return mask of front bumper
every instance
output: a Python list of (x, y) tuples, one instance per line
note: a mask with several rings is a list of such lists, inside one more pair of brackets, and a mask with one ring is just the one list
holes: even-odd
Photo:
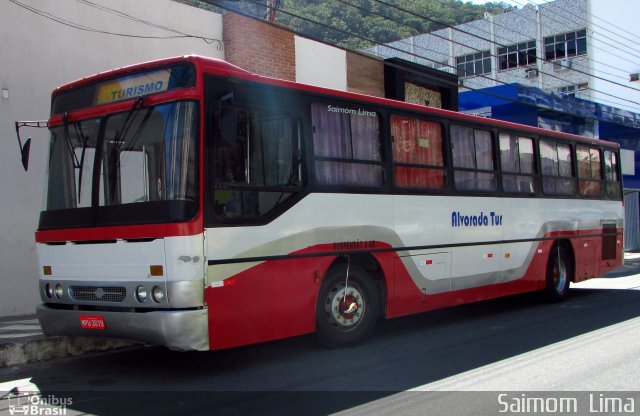
[[(154, 311), (146, 312), (126, 312), (84, 311), (53, 308), (41, 303), (36, 309), (39, 322), (46, 336), (68, 336), (99, 337), (121, 339), (137, 341), (155, 345), (162, 345), (174, 350), (209, 350), (209, 342), (207, 309)], [(102, 330), (88, 329), (81, 328), (80, 315), (101, 315), (104, 319), (106, 328)]]

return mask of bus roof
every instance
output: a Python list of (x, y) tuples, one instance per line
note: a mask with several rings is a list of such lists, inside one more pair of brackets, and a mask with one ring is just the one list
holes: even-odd
[(106, 79), (113, 78), (132, 72), (188, 61), (193, 63), (200, 71), (217, 75), (230, 77), (322, 95), (326, 96), (352, 100), (381, 106), (391, 109), (403, 109), (428, 115), (494, 127), (540, 135), (549, 136), (587, 143), (619, 147), (619, 144), (563, 132), (553, 131), (536, 127), (463, 113), (455, 111), (425, 106), (353, 92), (338, 90), (258, 75), (250, 72), (223, 60), (196, 55), (185, 55), (181, 56), (155, 60), (110, 70), (82, 78), (57, 87), (53, 93), (54, 97), (58, 94)]

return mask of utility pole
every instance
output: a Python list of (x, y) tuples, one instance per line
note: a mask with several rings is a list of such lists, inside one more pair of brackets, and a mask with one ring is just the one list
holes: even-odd
[(280, 0), (267, 0), (267, 4), (268, 12), (267, 10), (266, 20), (270, 22), (275, 22), (276, 18), (276, 11), (279, 6), (280, 2)]

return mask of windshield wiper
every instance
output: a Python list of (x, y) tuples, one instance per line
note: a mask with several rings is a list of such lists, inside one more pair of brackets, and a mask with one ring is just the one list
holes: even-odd
[[(142, 107), (143, 101), (143, 97), (137, 97), (133, 105), (129, 111), (122, 126), (122, 130), (120, 134), (116, 134), (116, 136), (114, 139), (116, 145), (114, 150), (119, 151), (124, 144), (127, 134), (133, 123), (133, 115), (139, 107)], [(138, 131), (141, 129), (139, 127)]]
[[(154, 107), (148, 108), (144, 117), (138, 126), (132, 137), (132, 140), (127, 144), (127, 139), (129, 131), (133, 125), (135, 119), (134, 115), (144, 104), (143, 97), (137, 97), (134, 103), (122, 124), (120, 132), (116, 131), (116, 132), (113, 142), (114, 146), (110, 149), (111, 157), (108, 158), (108, 173), (109, 177), (114, 177), (119, 168), (120, 160), (118, 155), (126, 143), (130, 149), (132, 148), (139, 137), (149, 119)], [(116, 181), (109, 181), (109, 195), (111, 196), (116, 195)]]
[(70, 138), (69, 130), (68, 113), (64, 113), (63, 118), (63, 129), (65, 141), (69, 153), (72, 158), (75, 170), (82, 167), (80, 161), (75, 153), (74, 148), (71, 137)]
[(79, 159), (75, 152), (74, 146), (69, 131), (68, 113), (64, 113), (63, 118), (63, 129), (66, 146), (72, 160), (74, 168), (79, 170), (78, 175), (78, 183), (77, 202), (80, 203), (82, 186), (83, 173), (83, 169), (85, 153), (89, 137), (83, 135), (82, 128), (79, 121), (74, 123), (75, 132), (77, 137), (82, 143), (82, 149), (80, 159)]
[[(79, 163), (78, 194), (78, 203), (80, 203), (82, 186), (83, 173), (84, 169), (83, 170), (85, 155), (85, 153), (89, 139), (89, 136), (85, 136), (82, 128), (82, 124), (80, 122), (76, 122), (74, 125), (76, 132), (76, 136), (82, 139), (82, 148)], [(75, 150), (74, 153), (75, 156)]]

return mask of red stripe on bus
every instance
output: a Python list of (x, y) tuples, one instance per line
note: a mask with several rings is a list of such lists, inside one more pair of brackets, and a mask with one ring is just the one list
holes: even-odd
[(158, 238), (197, 235), (204, 231), (202, 220), (197, 220), (192, 222), (180, 223), (122, 226), (93, 227), (70, 229), (48, 230), (40, 230), (35, 232), (35, 239), (37, 243), (47, 243), (67, 241), (87, 241), (100, 240), (123, 239)]
[[(231, 277), (233, 284), (207, 288), (205, 294), (209, 315), (210, 349), (223, 349), (315, 332), (315, 311), (318, 293), (322, 282), (317, 276), (323, 276), (338, 256), (329, 256), (265, 261)], [(551, 240), (544, 240), (538, 244), (523, 276), (515, 281), (431, 295), (426, 294), (417, 286), (397, 254), (393, 251), (373, 253), (382, 270), (387, 295), (386, 306), (386, 318), (392, 318), (479, 301), (544, 289), (547, 263), (550, 251), (555, 242)], [(567, 231), (547, 233), (546, 238), (560, 237), (570, 239), (575, 254), (576, 280), (601, 275), (620, 266), (623, 253), (620, 243), (616, 248), (616, 261), (593, 261), (600, 258), (601, 238), (597, 238), (587, 250), (583, 249), (581, 235), (594, 233), (602, 230), (592, 230), (587, 232)], [(291, 254), (324, 253), (332, 249), (332, 245), (318, 245)], [(375, 248), (388, 248), (387, 243), (375, 242)]]

